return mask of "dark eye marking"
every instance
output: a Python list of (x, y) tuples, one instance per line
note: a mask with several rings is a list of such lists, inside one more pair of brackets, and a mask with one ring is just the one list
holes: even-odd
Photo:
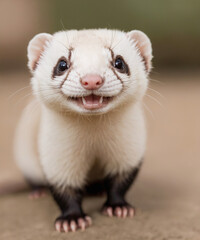
[(53, 70), (53, 77), (57, 76), (61, 76), (62, 75), (69, 69), (69, 65), (68, 62), (65, 57), (61, 57), (58, 61), (56, 65)]
[(125, 61), (123, 57), (121, 55), (117, 55), (115, 58), (115, 55), (112, 49), (113, 48), (108, 47), (107, 49), (110, 51), (111, 55), (111, 64), (112, 68), (114, 71), (115, 73), (115, 68), (118, 72), (126, 74), (129, 76), (130, 74), (129, 66), (128, 65)]
[(123, 58), (122, 56), (118, 55), (114, 58), (116, 59), (113, 59), (113, 67), (119, 71), (120, 73), (124, 73), (129, 75), (130, 74), (129, 72), (129, 68), (127, 64)]

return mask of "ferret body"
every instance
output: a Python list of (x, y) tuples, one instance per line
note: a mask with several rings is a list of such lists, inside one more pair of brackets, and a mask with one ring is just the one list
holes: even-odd
[(29, 67), (33, 75), (31, 83), (38, 107), (32, 111), (32, 103), (25, 109), (17, 130), (15, 145), (16, 160), (25, 176), (32, 185), (44, 185), (49, 187), (54, 198), (60, 207), (62, 214), (56, 219), (55, 226), (57, 231), (74, 231), (79, 228), (84, 229), (91, 224), (91, 218), (85, 214), (81, 206), (84, 189), (94, 182), (101, 181), (107, 194), (107, 200), (103, 207), (103, 212), (109, 216), (134, 216), (134, 208), (125, 201), (125, 194), (137, 175), (145, 150), (146, 133), (142, 105), (142, 100), (148, 85), (148, 74), (151, 68), (152, 51), (150, 41), (144, 33), (135, 30), (128, 33), (103, 29), (98, 30), (88, 30), (59, 32), (53, 35), (47, 34), (38, 34), (29, 42), (28, 51)]

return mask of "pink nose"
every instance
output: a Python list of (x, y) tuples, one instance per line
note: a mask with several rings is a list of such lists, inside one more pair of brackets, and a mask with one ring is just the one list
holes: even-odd
[(101, 76), (100, 75), (92, 74), (87, 74), (89, 75), (85, 75), (81, 80), (81, 84), (85, 89), (90, 90), (95, 90), (99, 88), (103, 85), (103, 80)]

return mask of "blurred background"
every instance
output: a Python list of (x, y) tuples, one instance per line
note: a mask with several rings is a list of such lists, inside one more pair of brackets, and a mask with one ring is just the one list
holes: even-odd
[(147, 1), (143, 0), (138, 1), (132, 0), (126, 0), (122, 1), (118, 0), (99, 1), (89, 0), (45, 0), (41, 1), (37, 0), (20, 0), (16, 1), (12, 0), (1, 0), (0, 3), (0, 63), (1, 71), (6, 70), (12, 63), (12, 69), (24, 68), (26, 61), (26, 47), (30, 39), (36, 34), (42, 32), (49, 32), (51, 33), (65, 29), (100, 28), (108, 28), (119, 29), (127, 31), (134, 29), (139, 29), (145, 32), (152, 40), (154, 51), (154, 64), (156, 68), (190, 68), (194, 69), (199, 67), (200, 57), (200, 29), (199, 25), (200, 15), (200, 0), (170, 0), (166, 1), (152, 0)]
[[(200, 0), (170, 0), (166, 1), (156, 0), (103, 0), (99, 1), (89, 0), (0, 0), (0, 193), (12, 187), (13, 183), (24, 182), (23, 178), (14, 163), (12, 150), (14, 132), (21, 113), (31, 94), (31, 90), (29, 86), (30, 74), (27, 68), (27, 62), (26, 51), (28, 43), (35, 34), (42, 32), (53, 33), (60, 30), (91, 28), (103, 28), (120, 29), (126, 31), (136, 29), (144, 31), (151, 38), (153, 49), (153, 70), (150, 76), (150, 85), (144, 103), (146, 113), (148, 134), (147, 150), (143, 169), (134, 189), (135, 199), (135, 204), (139, 209), (138, 217), (133, 223), (123, 224), (124, 229), (131, 232), (140, 239), (198, 239), (200, 232), (199, 224), (200, 212), (200, 193), (199, 189), (200, 179), (199, 171), (200, 167), (200, 32)], [(0, 211), (3, 215), (3, 222), (0, 218), (0, 239), (7, 239), (20, 239), (33, 230), (32, 236), (39, 238), (35, 234), (36, 228), (42, 238), (54, 239), (54, 235), (48, 235), (53, 229), (48, 225), (50, 217), (53, 222), (56, 211), (49, 199), (43, 201), (41, 205), (33, 205), (26, 201), (25, 195), (11, 196), (0, 197)], [(126, 231), (118, 232), (118, 222), (113, 233), (116, 239), (127, 239)], [(28, 217), (33, 211), (37, 213), (36, 224), (32, 224)], [(43, 210), (47, 212), (50, 206), (54, 211), (47, 216), (41, 215)], [(27, 232), (16, 230), (14, 226), (17, 220), (19, 228), (26, 228)], [(101, 229), (102, 239), (106, 236), (106, 225)], [(97, 227), (103, 220), (97, 215)], [(88, 238), (97, 239), (95, 233)], [(10, 207), (15, 214), (10, 216)], [(13, 226), (12, 232), (8, 223)], [(28, 213), (23, 213), (25, 208)], [(27, 219), (26, 224), (22, 219)]]

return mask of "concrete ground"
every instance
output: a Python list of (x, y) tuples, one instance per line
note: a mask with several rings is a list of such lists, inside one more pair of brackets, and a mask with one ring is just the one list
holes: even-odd
[[(27, 199), (28, 191), (15, 193), (0, 194), (0, 240), (27, 240), (35, 239), (39, 240), (64, 239), (87, 239), (122, 240), (120, 239), (153, 240), (196, 240), (200, 239), (200, 123), (200, 73), (158, 73), (153, 75), (147, 97), (145, 99), (148, 134), (147, 150), (144, 164), (137, 181), (128, 194), (129, 201), (137, 207), (137, 214), (134, 219), (126, 219), (108, 218), (101, 215), (98, 211), (105, 199), (100, 197), (92, 197), (84, 200), (84, 209), (93, 217), (93, 226), (84, 232), (61, 234), (55, 231), (53, 225), (55, 217), (59, 214), (59, 210), (49, 195), (45, 198), (34, 201)], [(22, 109), (25, 105), (29, 96), (30, 88), (25, 88), (20, 91), (15, 91), (29, 85), (29, 75), (22, 73), (13, 73), (9, 74), (0, 74), (0, 193), (18, 183), (22, 183), (23, 179), (21, 174), (13, 163), (12, 149), (13, 133)]]

